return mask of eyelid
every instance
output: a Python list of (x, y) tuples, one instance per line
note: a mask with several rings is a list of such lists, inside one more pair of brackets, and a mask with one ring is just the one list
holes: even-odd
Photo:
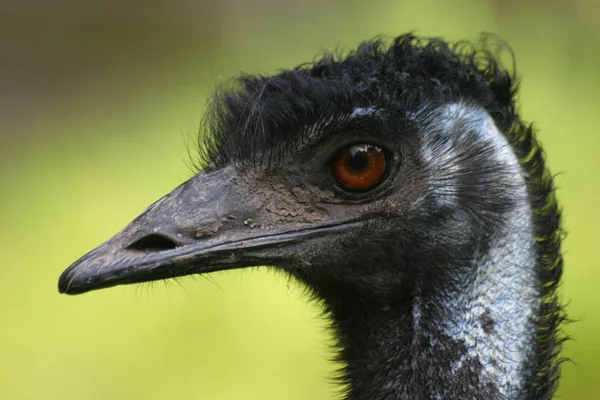
[[(309, 149), (318, 147), (322, 144), (331, 142), (331, 138), (350, 135), (356, 135), (355, 142), (371, 142), (369, 138), (364, 138), (364, 131), (378, 132), (381, 130), (379, 125), (382, 121), (382, 115), (385, 110), (373, 107), (356, 107), (353, 111), (326, 116), (312, 124), (303, 127), (304, 133), (301, 139), (303, 149)], [(362, 141), (358, 136), (362, 136)]]

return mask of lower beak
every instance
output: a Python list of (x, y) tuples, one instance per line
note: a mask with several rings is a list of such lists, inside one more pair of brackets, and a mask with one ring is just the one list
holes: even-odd
[(211, 174), (201, 173), (156, 202), (118, 234), (81, 258), (63, 272), (59, 279), (58, 288), (61, 293), (78, 294), (115, 285), (136, 283), (229, 269), (261, 265), (283, 265), (299, 259), (293, 250), (293, 244), (345, 231), (358, 223), (350, 221), (309, 226), (286, 223), (282, 225), (261, 221), (261, 229), (254, 227), (248, 222), (262, 205), (253, 195), (232, 183), (232, 170), (226, 169)]

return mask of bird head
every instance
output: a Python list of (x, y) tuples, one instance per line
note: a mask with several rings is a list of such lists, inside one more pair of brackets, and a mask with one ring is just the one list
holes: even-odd
[(207, 113), (199, 148), (206, 167), (150, 207), (115, 236), (74, 263), (60, 278), (59, 291), (72, 294), (113, 286), (246, 267), (268, 265), (284, 270), (320, 292), (334, 286), (354, 295), (381, 298), (407, 283), (444, 281), (452, 268), (468, 268), (473, 255), (485, 248), (502, 223), (503, 214), (515, 200), (512, 165), (504, 155), (509, 147), (501, 132), (509, 128), (515, 119), (511, 76), (500, 69), (488, 53), (460, 52), (440, 40), (421, 41), (409, 35), (399, 38), (389, 47), (377, 41), (364, 44), (342, 60), (326, 55), (322, 60), (268, 77), (245, 76), (238, 79), (231, 89), (218, 92)]

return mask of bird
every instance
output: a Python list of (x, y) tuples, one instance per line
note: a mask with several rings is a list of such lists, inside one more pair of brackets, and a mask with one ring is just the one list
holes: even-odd
[(561, 211), (543, 150), (533, 125), (522, 120), (517, 104), (520, 83), (514, 64), (508, 69), (500, 60), (508, 45), (495, 46), (489, 36), (477, 41), (451, 41), (408, 33), (396, 37), (368, 39), (347, 53), (325, 52), (313, 61), (269, 75), (241, 75), (218, 88), (208, 106), (198, 137), (198, 168), (192, 177), (153, 204), (116, 235), (75, 262), (59, 276), (59, 293), (78, 294), (109, 287), (255, 266), (269, 266), (302, 283), (322, 307), (334, 330), (342, 396), (348, 400), (437, 399), (552, 399), (560, 378), (562, 325), (567, 320), (558, 292), (563, 268)]

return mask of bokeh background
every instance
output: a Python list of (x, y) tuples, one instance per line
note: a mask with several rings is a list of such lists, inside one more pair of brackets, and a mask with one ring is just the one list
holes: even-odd
[(599, 136), (600, 110), (600, 2), (592, 0), (423, 0), (419, 1), (263, 0), (157, 0), (142, 2), (111, 0), (7, 1), (0, 4), (0, 399), (262, 399), (332, 399), (338, 388), (328, 380), (337, 365), (328, 360), (330, 336), (316, 306), (308, 303), (302, 290), (266, 269), (236, 271), (174, 282), (115, 288), (78, 297), (59, 296), (55, 285), (60, 272), (79, 256), (112, 235), (156, 199), (190, 176), (186, 143), (193, 141), (205, 104), (216, 83), (241, 73), (269, 73), (313, 59), (323, 48), (349, 50), (362, 40), (381, 34), (392, 36), (411, 30), (452, 39), (477, 39), (482, 31), (500, 34), (513, 48), (522, 82), (521, 102), (524, 118), (537, 124), (552, 169), (556, 174), (568, 237), (564, 244), (566, 268), (562, 293), (571, 317), (579, 321), (564, 328), (573, 339), (566, 344), (564, 354), (576, 362), (565, 364), (559, 394), (562, 399), (600, 399), (600, 309), (598, 305), (600, 278), (600, 247), (598, 240), (600, 183)]

